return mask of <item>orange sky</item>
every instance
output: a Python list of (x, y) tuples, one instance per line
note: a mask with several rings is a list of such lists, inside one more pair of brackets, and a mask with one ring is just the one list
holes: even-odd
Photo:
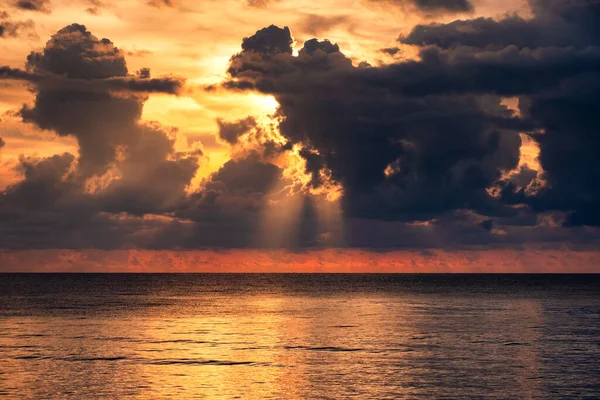
[[(188, 149), (193, 142), (200, 143), (209, 155), (196, 180), (217, 169), (230, 158), (231, 150), (216, 138), (217, 129), (216, 118), (234, 120), (252, 115), (259, 116), (272, 113), (277, 105), (272, 98), (256, 94), (221, 92), (206, 93), (198, 85), (224, 81), (230, 56), (239, 51), (241, 39), (270, 24), (290, 26), (296, 42), (295, 48), (300, 48), (305, 40), (315, 37), (328, 39), (339, 44), (342, 51), (357, 62), (367, 61), (375, 65), (392, 61), (377, 50), (384, 47), (395, 46), (397, 35), (408, 32), (416, 23), (433, 21), (446, 22), (453, 20), (455, 16), (426, 16), (402, 7), (389, 7), (369, 0), (277, 1), (270, 1), (266, 7), (248, 5), (267, 3), (232, 0), (194, 2), (186, 1), (170, 2), (177, 7), (149, 6), (142, 0), (128, 0), (109, 2), (92, 12), (94, 1), (53, 0), (51, 13), (20, 11), (11, 12), (13, 20), (33, 19), (36, 28), (27, 37), (3, 38), (0, 42), (0, 64), (22, 69), (28, 53), (41, 50), (52, 34), (65, 26), (75, 22), (86, 26), (89, 31), (100, 38), (106, 37), (126, 52), (127, 67), (132, 72), (144, 67), (151, 68), (153, 76), (174, 75), (185, 77), (189, 84), (183, 96), (154, 95), (145, 103), (143, 120), (157, 121), (166, 126), (177, 128), (177, 145), (179, 152)], [(33, 96), (21, 82), (10, 82), (0, 87), (0, 128), (7, 145), (0, 152), (0, 189), (20, 178), (11, 169), (20, 154), (46, 157), (63, 152), (77, 153), (77, 142), (72, 138), (58, 138), (12, 118), (9, 112), (32, 100)], [(474, 13), (463, 17), (491, 16), (498, 17), (506, 13), (529, 14), (524, 0), (495, 1), (491, 0), (477, 0)], [(406, 47), (406, 55), (411, 56), (411, 49)]]
[[(53, 0), (52, 12), (10, 11), (14, 20), (34, 20), (35, 26), (25, 37), (0, 39), (0, 64), (22, 69), (29, 52), (41, 50), (52, 34), (70, 23), (84, 24), (98, 38), (108, 38), (126, 54), (127, 65), (130, 73), (144, 67), (151, 68), (153, 76), (173, 75), (184, 78), (188, 81), (181, 95), (152, 94), (144, 105), (142, 122), (156, 121), (173, 132), (177, 152), (203, 148), (204, 158), (189, 190), (201, 185), (203, 179), (244, 150), (241, 146), (231, 146), (219, 139), (217, 120), (234, 120), (252, 116), (259, 120), (273, 113), (278, 105), (273, 97), (255, 93), (202, 90), (203, 86), (224, 81), (230, 57), (240, 51), (241, 39), (268, 25), (289, 26), (294, 37), (296, 50), (307, 40), (314, 37), (331, 39), (356, 65), (363, 60), (377, 66), (395, 61), (378, 49), (398, 45), (396, 38), (419, 23), (449, 22), (457, 16), (423, 15), (405, 7), (390, 8), (370, 0), (284, 1), (247, 2), (243, 0), (171, 1), (171, 7), (160, 1), (128, 0), (107, 3), (89, 0)], [(0, 271), (181, 272), (600, 272), (600, 253), (592, 247), (577, 251), (558, 245), (549, 250), (533, 245), (522, 249), (425, 250), (377, 252), (347, 249), (310, 250), (303, 252), (252, 250), (204, 251), (100, 250), (54, 250), (0, 251)], [(22, 122), (13, 112), (23, 104), (32, 102), (34, 95), (23, 82), (3, 81), (0, 87), (0, 135), (7, 144), (0, 151), (0, 191), (23, 178), (15, 168), (22, 156), (46, 157), (66, 152), (78, 154), (77, 141), (72, 137), (61, 137)], [(263, 230), (272, 236), (264, 239), (267, 245), (285, 244), (286, 224), (293, 225), (301, 206), (288, 198), (289, 204), (265, 213)], [(483, 16), (496, 18), (509, 14), (529, 15), (525, 0), (474, 0), (475, 11), (462, 18)], [(339, 205), (335, 201), (321, 207), (322, 219), (334, 236), (326, 245), (339, 246), (341, 242), (334, 232), (343, 230)], [(534, 141), (523, 135), (520, 165), (540, 171), (539, 149)], [(310, 179), (295, 168), (285, 170), (286, 177), (295, 182)], [(517, 109), (517, 98), (506, 98), (503, 103), (513, 110)], [(403, 45), (404, 55), (409, 58), (416, 54), (412, 47)], [(115, 215), (110, 218), (136, 219), (140, 217)], [(506, 231), (492, 230), (493, 234), (504, 235)], [(336, 193), (333, 186), (327, 194)], [(151, 220), (152, 214), (141, 219)], [(170, 217), (160, 216), (169, 223)]]
[(565, 273), (600, 273), (600, 253), (593, 248), (572, 250), (565, 246), (558, 246), (554, 249), (547, 249), (537, 246), (528, 246), (520, 250), (509, 249), (489, 250), (480, 249), (447, 251), (441, 250), (375, 252), (363, 250), (340, 249), (310, 250), (302, 252), (251, 250), (206, 251), (98, 250), (50, 250), (0, 251), (0, 272), (207, 272), (360, 273)]

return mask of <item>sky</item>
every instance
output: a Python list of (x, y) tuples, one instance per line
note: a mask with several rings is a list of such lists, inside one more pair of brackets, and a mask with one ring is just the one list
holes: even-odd
[(319, 0), (224, 0), (220, 1), (154, 0), (0, 0), (0, 271), (455, 272), (600, 272), (600, 135), (600, 32), (600, 0)]

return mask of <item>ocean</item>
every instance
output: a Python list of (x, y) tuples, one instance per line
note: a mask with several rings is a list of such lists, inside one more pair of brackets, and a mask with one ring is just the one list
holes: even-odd
[(289, 399), (569, 399), (600, 398), (600, 275), (464, 275), (210, 274), (0, 274), (0, 397), (19, 399), (118, 399), (122, 398)]

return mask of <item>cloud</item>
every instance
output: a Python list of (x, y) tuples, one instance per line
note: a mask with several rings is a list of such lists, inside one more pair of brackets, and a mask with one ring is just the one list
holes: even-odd
[[(596, 74), (600, 67), (600, 48), (588, 47), (596, 40), (592, 30), (596, 2), (563, 2), (535, 1), (536, 14), (532, 20), (509, 18), (499, 21), (485, 20), (480, 27), (446, 43), (442, 34), (460, 24), (479, 24), (482, 20), (463, 21), (431, 26), (439, 40), (421, 48), (419, 61), (409, 60), (379, 67), (356, 68), (336, 45), (326, 41), (308, 40), (297, 57), (290, 55), (288, 46), (248, 47), (232, 58), (229, 72), (232, 78), (225, 86), (242, 90), (254, 89), (275, 96), (280, 105), (282, 134), (292, 143), (307, 145), (313, 151), (303, 152), (314, 184), (319, 184), (318, 176), (325, 168), (345, 188), (344, 204), (348, 216), (404, 220), (427, 219), (438, 214), (466, 207), (488, 216), (515, 214), (514, 209), (491, 197), (486, 190), (517, 165), (521, 143), (519, 132), (530, 132), (542, 146), (541, 162), (549, 177), (551, 190), (535, 196), (524, 196), (521, 203), (540, 211), (553, 210), (573, 212), (567, 223), (597, 225), (599, 216), (592, 205), (600, 199), (593, 183), (599, 176), (595, 164), (597, 144), (591, 132), (598, 128), (597, 114), (591, 112), (593, 102), (598, 98)], [(517, 20), (528, 29), (536, 30), (542, 22), (551, 24), (561, 18), (578, 30), (565, 29), (560, 41), (536, 42), (535, 36), (520, 34), (522, 42), (512, 45), (511, 35), (495, 35), (493, 29)], [(269, 33), (285, 44), (292, 40), (288, 29), (271, 27), (244, 41), (259, 41)], [(520, 96), (524, 104), (519, 115), (501, 105), (501, 96)], [(406, 43), (423, 28), (418, 27), (402, 41)], [(567, 166), (578, 163), (576, 178)], [(566, 148), (571, 150), (567, 158), (563, 155)]]
[(398, 47), (386, 47), (388, 48), (383, 48), (379, 49), (379, 52), (386, 54), (390, 56), (397, 56), (402, 54), (402, 50)]
[[(242, 88), (250, 86), (273, 96), (279, 101), (282, 118), (280, 130), (291, 143), (303, 144), (313, 151), (302, 152), (315, 185), (319, 185), (321, 171), (330, 169), (332, 177), (344, 186), (347, 217), (415, 220), (457, 208), (470, 207), (491, 213), (502, 206), (493, 203), (485, 189), (500, 177), (502, 171), (514, 168), (519, 158), (520, 139), (516, 129), (521, 123), (499, 104), (500, 98), (494, 98), (500, 114), (495, 115), (487, 111), (479, 99), (463, 88), (487, 82), (485, 70), (487, 61), (495, 68), (495, 60), (468, 58), (455, 61), (432, 56), (422, 62), (408, 62), (381, 68), (353, 68), (351, 60), (341, 53), (338, 46), (328, 41), (308, 40), (295, 58), (284, 45), (262, 51), (261, 46), (245, 50), (232, 58), (229, 71), (234, 79), (229, 84)], [(292, 39), (288, 29), (282, 28), (276, 34), (288, 36), (282, 43), (287, 43)], [(386, 176), (385, 169), (393, 163), (398, 167), (396, 173)], [(470, 73), (482, 70), (480, 79)], [(269, 32), (277, 32), (271, 26)]]
[[(27, 71), (5, 67), (0, 70), (2, 77), (30, 81), (35, 90), (35, 103), (23, 107), (19, 113), (23, 120), (63, 136), (75, 136), (79, 145), (78, 157), (67, 153), (47, 158), (23, 158), (17, 170), (24, 178), (0, 193), (0, 219), (3, 223), (0, 234), (4, 246), (9, 248), (86, 247), (106, 248), (153, 247), (251, 246), (255, 241), (255, 234), (259, 226), (261, 203), (267, 192), (281, 177), (281, 169), (264, 159), (265, 155), (250, 151), (239, 159), (229, 161), (208, 179), (203, 190), (189, 195), (188, 190), (203, 157), (202, 151), (179, 152), (175, 150), (176, 131), (170, 131), (154, 123), (143, 123), (140, 116), (148, 87), (141, 82), (152, 82), (149, 69), (141, 69), (135, 76), (129, 75), (123, 53), (107, 39), (98, 39), (80, 25), (71, 25), (57, 32), (43, 51), (29, 55)], [(218, 228), (206, 230), (206, 223), (214, 220)], [(254, 131), (255, 139), (264, 132)]]
[(144, 76), (135, 76), (115, 77), (95, 79), (73, 79), (53, 73), (45, 72), (34, 73), (6, 66), (0, 66), (0, 79), (7, 79), (27, 81), (33, 83), (39, 88), (43, 88), (47, 90), (60, 89), (66, 89), (76, 92), (106, 92), (136, 94), (162, 93), (171, 94), (180, 94), (185, 83), (185, 80), (179, 77), (170, 76), (158, 78), (152, 78), (148, 75)]
[[(43, 158), (21, 158), (17, 168), (23, 179), (0, 193), (0, 240), (7, 248), (121, 248), (178, 249), (290, 247), (299, 251), (329, 246), (334, 236), (336, 245), (374, 250), (443, 248), (452, 251), (478, 245), (496, 249), (518, 248), (526, 243), (542, 243), (552, 248), (565, 244), (598, 245), (600, 218), (597, 206), (600, 201), (597, 130), (600, 126), (596, 110), (600, 83), (600, 49), (593, 27), (597, 13), (595, 2), (531, 0), (532, 18), (509, 16), (496, 20), (474, 19), (417, 27), (394, 46), (380, 51), (395, 57), (410, 45), (418, 52), (416, 58), (387, 57), (390, 63), (378, 66), (356, 63), (340, 44), (324, 39), (307, 39), (296, 55), (291, 29), (271, 25), (241, 40), (241, 51), (230, 58), (226, 80), (210, 89), (259, 93), (274, 98), (279, 106), (267, 123), (264, 115), (231, 120), (216, 117), (216, 135), (232, 157), (197, 186), (196, 172), (207, 156), (200, 146), (186, 153), (176, 150), (177, 131), (141, 119), (148, 93), (180, 94), (184, 81), (173, 76), (154, 78), (146, 68), (130, 74), (123, 51), (109, 40), (96, 38), (82, 25), (73, 24), (55, 33), (44, 49), (29, 56), (26, 69), (0, 67), (0, 78), (27, 81), (36, 98), (18, 112), (24, 121), (78, 141), (79, 153)], [(522, 164), (522, 142), (539, 144), (541, 166)], [(447, 7), (439, 12), (452, 12), (450, 4), (413, 2), (410, 7)], [(327, 202), (323, 193), (334, 187), (344, 194), (337, 201)], [(518, 104), (509, 107), (505, 97), (518, 98)]]
[(414, 4), (420, 9), (426, 11), (443, 10), (447, 11), (460, 12), (473, 11), (473, 6), (469, 0), (414, 0)]
[(409, 11), (414, 11), (427, 14), (445, 14), (464, 13), (473, 11), (474, 7), (470, 0), (368, 0), (372, 2), (386, 3), (394, 6), (398, 6)]
[(37, 38), (34, 28), (35, 28), (35, 24), (32, 20), (20, 21), (15, 21), (11, 19), (9, 14), (5, 11), (0, 11), (0, 38), (9, 38), (7, 37), (15, 38), (24, 36), (30, 38)]
[[(79, 168), (83, 177), (104, 173), (115, 160), (120, 147), (133, 145), (140, 141), (144, 129), (139, 123), (145, 98), (133, 95), (126, 92), (176, 92), (181, 85), (180, 81), (172, 78), (154, 79), (129, 76), (123, 52), (106, 39), (98, 39), (81, 25), (73, 24), (58, 31), (47, 44), (42, 52), (33, 52), (27, 58), (27, 72), (4, 68), (0, 72), (5, 76), (13, 76), (33, 82), (36, 88), (36, 96), (33, 106), (26, 105), (19, 111), (24, 121), (33, 123), (43, 129), (55, 130), (61, 136), (73, 135), (77, 138), (80, 148)], [(125, 90), (125, 94), (113, 95), (112, 90)]]
[(107, 6), (103, 1), (99, 0), (87, 0), (87, 4), (90, 6), (84, 10), (87, 13), (91, 15), (99, 15), (102, 11), (103, 9), (107, 7)]
[(246, 4), (251, 7), (261, 8), (265, 8), (268, 4), (274, 1), (280, 1), (278, 0), (246, 0)]
[(62, 199), (65, 194), (76, 190), (76, 184), (71, 178), (69, 171), (75, 159), (74, 155), (66, 153), (39, 160), (34, 158), (21, 158), (18, 168), (25, 178), (19, 183), (9, 187), (6, 192), (7, 196), (2, 198), (2, 207), (18, 207), (42, 209), (51, 207)]
[(146, 3), (150, 6), (158, 8), (164, 7), (173, 8), (177, 7), (179, 5), (179, 1), (175, 0), (150, 0)]
[(261, 161), (258, 155), (254, 153), (246, 158), (239, 160), (231, 160), (225, 163), (221, 169), (211, 177), (212, 185), (220, 186), (222, 184), (228, 193), (244, 197), (263, 196), (281, 177), (281, 170), (275, 165)]
[(256, 127), (256, 122), (255, 118), (251, 117), (246, 118), (241, 120), (230, 122), (225, 121), (217, 118), (217, 123), (219, 127), (219, 137), (230, 144), (234, 144), (237, 143), (239, 137), (246, 133), (250, 130)]
[[(129, 75), (123, 52), (106, 39), (97, 39), (84, 26), (75, 24), (59, 30), (50, 40), (42, 52), (30, 54), (26, 71), (2, 67), (0, 75), (31, 82), (35, 90), (35, 103), (23, 107), (19, 113), (23, 120), (43, 129), (54, 131), (58, 136), (75, 136), (79, 145), (78, 157), (67, 153), (43, 159), (23, 158), (17, 170), (23, 175), (23, 180), (7, 188), (0, 196), (0, 217), (5, 223), (0, 235), (19, 237), (22, 242), (6, 241), (8, 247), (83, 246), (106, 247), (127, 245), (130, 224), (111, 215), (167, 214), (177, 209), (186, 198), (186, 191), (199, 166), (202, 151), (177, 152), (174, 147), (176, 132), (167, 130), (156, 123), (142, 123), (141, 118), (142, 109), (147, 97), (143, 94), (154, 91), (173, 92), (176, 84), (164, 79), (151, 79), (149, 69), (143, 69), (135, 76)], [(48, 230), (54, 231), (53, 237), (44, 237)], [(21, 238), (25, 231), (29, 232), (29, 239)]]
[(292, 44), (293, 42), (289, 28), (280, 28), (272, 25), (258, 31), (252, 36), (244, 38), (242, 42), (242, 49), (247, 52), (254, 52), (271, 54), (282, 53), (292, 54)]
[(399, 39), (402, 43), (416, 45), (435, 45), (445, 48), (455, 47), (460, 45), (481, 48), (515, 46), (519, 48), (558, 47), (585, 47), (599, 44), (600, 36), (596, 33), (595, 28), (600, 10), (600, 4), (594, 1), (580, 0), (573, 1), (565, 0), (529, 0), (534, 15), (530, 20), (516, 15), (511, 15), (499, 20), (484, 17), (468, 20), (459, 20), (446, 24), (416, 25), (409, 34)]
[(127, 68), (123, 52), (119, 49), (108, 39), (99, 39), (92, 35), (82, 24), (72, 24), (58, 31), (46, 45), (42, 52), (32, 52), (27, 58), (27, 66), (29, 70), (50, 72), (62, 75), (72, 79), (98, 79), (127, 76)]
[(349, 17), (344, 15), (328, 16), (323, 16), (315, 14), (307, 14), (300, 19), (298, 25), (301, 31), (307, 34), (316, 36), (324, 33), (343, 24), (347, 24), (349, 21)]
[(23, 10), (32, 11), (37, 11), (46, 13), (50, 13), (52, 9), (50, 0), (17, 0), (15, 4), (16, 8)]
[[(596, 184), (600, 176), (597, 150), (600, 144), (595, 133), (600, 127), (600, 122), (594, 109), (594, 105), (600, 96), (600, 76), (596, 65), (599, 52), (600, 38), (596, 28), (600, 14), (600, 3), (595, 1), (539, 0), (529, 0), (533, 15), (531, 19), (512, 16), (497, 21), (483, 18), (435, 25), (418, 26), (401, 41), (408, 44), (431, 45), (445, 48), (452, 53), (461, 53), (466, 46), (477, 58), (490, 53), (501, 54), (519, 48), (519, 53), (530, 52), (537, 57), (531, 65), (540, 63), (539, 75), (546, 75), (549, 79), (529, 78), (513, 71), (499, 69), (511, 63), (512, 57), (499, 65), (494, 81), (506, 83), (505, 78), (518, 82), (526, 89), (531, 82), (530, 90), (514, 91), (520, 96), (520, 113), (539, 128), (533, 136), (540, 146), (540, 160), (548, 181), (547, 187), (535, 196), (525, 196), (523, 188), (517, 194), (521, 201), (531, 204), (537, 211), (557, 210), (569, 213), (565, 223), (569, 225), (600, 225), (600, 214), (596, 205), (600, 200), (600, 190)], [(505, 195), (510, 200), (515, 202), (515, 196)]]

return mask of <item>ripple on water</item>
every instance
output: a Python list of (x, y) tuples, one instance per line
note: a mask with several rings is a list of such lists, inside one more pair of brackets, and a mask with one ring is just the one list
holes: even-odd
[(351, 352), (362, 351), (365, 349), (359, 348), (350, 348), (330, 346), (317, 347), (305, 346), (284, 346), (285, 349), (294, 350), (320, 351), (339, 352)]
[(106, 361), (120, 361), (125, 360), (128, 358), (124, 356), (116, 356), (114, 357), (70, 357), (58, 358), (63, 361), (74, 362), (85, 362)]
[(154, 359), (150, 360), (146, 360), (146, 364), (159, 365), (176, 365), (180, 364), (187, 365), (203, 365), (226, 366), (235, 366), (239, 365), (256, 366), (263, 366), (270, 365), (270, 363), (260, 363), (249, 361), (242, 361), (220, 360), (191, 359), (165, 359), (159, 360)]

